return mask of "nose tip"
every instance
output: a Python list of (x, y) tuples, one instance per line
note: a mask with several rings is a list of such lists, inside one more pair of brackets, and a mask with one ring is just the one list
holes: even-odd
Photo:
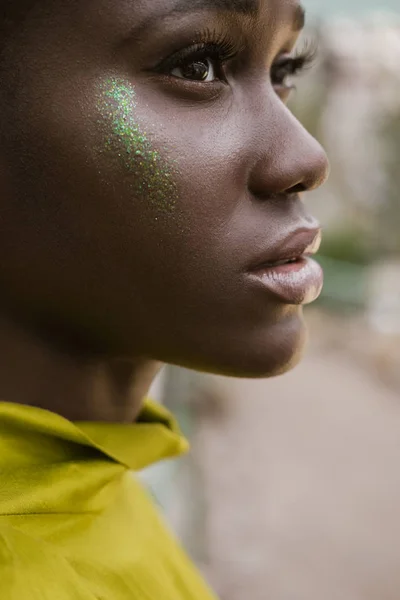
[(292, 177), (299, 180), (290, 185), (284, 192), (290, 194), (315, 190), (326, 182), (329, 176), (330, 166), (328, 158), (324, 150), (320, 144), (306, 132), (305, 132), (309, 139), (308, 149), (304, 148), (303, 152), (299, 152), (297, 160), (293, 159), (292, 168)]
[(330, 168), (329, 160), (325, 151), (318, 141), (312, 138), (315, 147), (310, 160), (310, 173), (305, 175), (304, 182), (307, 191), (313, 190), (319, 187), (325, 183), (329, 176)]
[(254, 194), (264, 196), (271, 194), (291, 194), (314, 190), (323, 184), (329, 176), (330, 167), (327, 155), (319, 143), (300, 123), (285, 106), (283, 110), (280, 105), (279, 110), (280, 118), (276, 119), (275, 124), (276, 129), (273, 133), (273, 143), (271, 144), (271, 131), (266, 132), (268, 136), (267, 151), (252, 173), (251, 184), (251, 190)]

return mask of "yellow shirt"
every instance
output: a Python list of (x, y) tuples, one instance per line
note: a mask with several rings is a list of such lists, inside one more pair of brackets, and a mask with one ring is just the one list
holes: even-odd
[(169, 414), (162, 408), (147, 402), (137, 422), (130, 425), (98, 423), (73, 423), (53, 413), (28, 406), (0, 403), (0, 599), (8, 600), (214, 600), (213, 596), (164, 524), (148, 496), (131, 471), (141, 469), (161, 459), (175, 456), (186, 450), (187, 445)]

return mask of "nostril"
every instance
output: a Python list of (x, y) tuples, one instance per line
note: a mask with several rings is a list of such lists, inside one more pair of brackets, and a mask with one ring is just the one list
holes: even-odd
[(285, 192), (289, 195), (294, 194), (298, 194), (307, 191), (307, 186), (302, 182), (300, 182), (289, 189)]

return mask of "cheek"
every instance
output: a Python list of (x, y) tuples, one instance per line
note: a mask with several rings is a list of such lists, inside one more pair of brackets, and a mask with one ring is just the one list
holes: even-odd
[(217, 110), (204, 109), (195, 111), (170, 102), (155, 91), (149, 94), (148, 90), (142, 90), (137, 94), (134, 85), (124, 78), (112, 77), (98, 82), (96, 92), (96, 107), (98, 132), (96, 154), (99, 166), (106, 180), (112, 180), (114, 189), (119, 191), (125, 198), (130, 197), (138, 201), (142, 217), (147, 213), (150, 218), (157, 217), (156, 211), (166, 217), (173, 212), (181, 227), (197, 225), (200, 220), (207, 225), (207, 231), (218, 227), (229, 218), (231, 213), (246, 194), (247, 167), (246, 162), (246, 137), (234, 119), (221, 108)]
[(133, 232), (125, 235), (124, 248), (139, 244), (143, 265), (153, 264), (154, 238), (164, 250), (156, 261), (166, 269), (171, 262), (181, 278), (182, 271), (196, 273), (206, 268), (210, 273), (210, 266), (226, 262), (228, 255), (235, 251), (235, 241), (240, 234), (233, 225), (236, 221), (235, 216), (248, 201), (246, 180), (248, 151), (243, 130), (223, 109), (214, 110), (189, 108), (169, 102), (158, 94), (135, 88), (128, 80), (116, 77), (102, 80), (96, 84), (96, 147), (95, 154), (101, 179), (105, 181), (106, 191), (112, 193), (106, 201), (110, 213), (118, 206), (118, 213), (123, 221), (131, 226)]
[(106, 80), (100, 83), (97, 95), (96, 107), (99, 115), (98, 122), (101, 133), (100, 137), (101, 141), (96, 153), (102, 162), (111, 160), (114, 166), (118, 166), (117, 172), (123, 171), (124, 181), (128, 182), (132, 196), (139, 198), (156, 210), (165, 213), (174, 213), (178, 200), (178, 189), (179, 171), (175, 162), (165, 158), (169, 151), (165, 148), (156, 148), (152, 139), (156, 138), (153, 124), (151, 137), (148, 133), (148, 127), (138, 115), (137, 99), (134, 87), (123, 79), (115, 77)]

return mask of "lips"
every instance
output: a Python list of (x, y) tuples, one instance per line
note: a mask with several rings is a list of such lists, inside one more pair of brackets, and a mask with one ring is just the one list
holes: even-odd
[(302, 228), (295, 231), (274, 247), (258, 258), (250, 270), (249, 275), (254, 284), (263, 289), (270, 295), (274, 296), (283, 304), (298, 305), (307, 304), (316, 300), (322, 291), (323, 283), (323, 271), (319, 264), (311, 258), (320, 248), (322, 237), (321, 228), (306, 229)]
[(308, 229), (303, 228), (295, 231), (287, 236), (284, 240), (276, 245), (274, 249), (269, 249), (254, 261), (250, 270), (255, 271), (263, 268), (276, 267), (281, 265), (295, 262), (301, 258), (311, 256), (316, 254), (320, 247), (322, 239), (322, 232), (320, 227), (316, 228)]

